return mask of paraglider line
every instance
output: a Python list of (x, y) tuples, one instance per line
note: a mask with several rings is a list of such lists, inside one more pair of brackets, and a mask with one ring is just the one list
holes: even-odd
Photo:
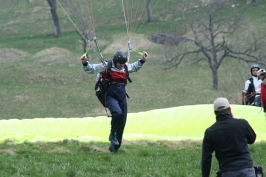
[(80, 34), (85, 41), (86, 41), (85, 37), (84, 37), (76, 25), (66, 11), (62, 6), (61, 3), (57, 0), (58, 3), (65, 13), (69, 19), (76, 29)]
[(122, 0), (122, 5), (124, 17), (126, 26), (127, 34), (129, 38), (129, 36), (128, 23), (125, 12), (124, 3), (124, 1)]
[[(138, 33), (143, 26), (144, 24), (143, 22), (140, 27), (136, 33), (137, 35)], [(153, 11), (155, 7), (156, 7), (159, 2), (159, 0), (157, 0), (157, 2), (156, 3), (152, 9), (152, 11)], [(144, 20), (147, 21), (148, 17)]]
[[(93, 37), (94, 42), (95, 41), (97, 48), (99, 52), (99, 53), (93, 48), (90, 41), (88, 40), (86, 40), (86, 39), (79, 29), (68, 14), (61, 4), (58, 0), (56, 0), (61, 8), (62, 8), (64, 12), (67, 16), (78, 32), (85, 41), (87, 41), (87, 44), (88, 42), (90, 48), (87, 50), (85, 54), (87, 54), (90, 49), (92, 49), (96, 54), (102, 63), (105, 64), (104, 59), (103, 61), (103, 57), (100, 51), (100, 48), (97, 41), (96, 42), (97, 38), (95, 37)], [(93, 31), (94, 33), (95, 35), (95, 30)], [(94, 25), (94, 22), (93, 23)]]

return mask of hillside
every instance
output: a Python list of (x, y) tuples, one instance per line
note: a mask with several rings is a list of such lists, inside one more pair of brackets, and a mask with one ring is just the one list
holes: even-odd
[[(78, 58), (83, 54), (82, 43), (72, 24), (59, 6), (58, 11), (62, 33), (62, 38), (53, 38), (54, 29), (50, 11), (46, 1), (37, 0), (29, 4), (25, 3), (14, 4), (8, 1), (1, 1), (0, 12), (0, 93), (0, 119), (7, 119), (18, 118), (18, 119), (43, 117), (83, 117), (105, 115), (105, 111), (98, 101), (94, 93), (95, 76), (86, 74), (83, 70)], [(138, 52), (146, 51), (150, 54), (149, 59), (138, 73), (131, 74), (132, 83), (127, 85), (127, 91), (130, 97), (129, 104), (129, 112), (135, 112), (186, 105), (205, 104), (211, 104), (217, 96), (227, 96), (231, 103), (240, 104), (242, 90), (244, 81), (249, 75), (249, 69), (247, 64), (228, 60), (224, 62), (220, 69), (219, 91), (212, 90), (212, 81), (211, 72), (206, 63), (195, 63), (191, 61), (183, 62), (178, 68), (166, 71), (162, 69), (165, 64), (163, 45), (154, 43), (150, 39), (152, 35), (160, 33), (184, 35), (182, 28), (185, 22), (182, 16), (183, 9), (197, 9), (207, 2), (191, 0), (187, 1), (178, 1), (170, 0), (164, 1), (160, 0), (153, 11), (154, 21), (149, 24), (145, 24), (132, 40), (133, 50), (131, 54), (131, 61), (136, 61), (139, 56)], [(121, 18), (122, 14), (116, 10), (114, 0), (107, 3), (98, 0), (95, 4), (95, 20), (98, 39), (105, 59), (111, 59), (114, 52), (118, 50), (127, 51), (127, 38), (124, 24)], [(232, 1), (232, 4), (237, 4), (236, 8), (243, 9), (247, 8), (248, 16), (256, 28), (264, 28), (265, 2), (260, 1), (258, 6), (247, 6), (244, 1)], [(90, 61), (95, 64), (99, 62), (93, 51), (89, 51)]]

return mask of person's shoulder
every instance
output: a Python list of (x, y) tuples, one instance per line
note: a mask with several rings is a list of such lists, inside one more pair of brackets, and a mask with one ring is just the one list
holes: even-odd
[(249, 122), (245, 119), (241, 118), (234, 118), (232, 119), (238, 123), (242, 123), (245, 124)]
[(218, 122), (216, 122), (214, 123), (209, 127), (205, 129), (207, 130), (205, 131), (209, 132), (215, 130), (216, 125), (217, 127)]
[(250, 77), (246, 80), (246, 82), (250, 82), (254, 79), (251, 77)]

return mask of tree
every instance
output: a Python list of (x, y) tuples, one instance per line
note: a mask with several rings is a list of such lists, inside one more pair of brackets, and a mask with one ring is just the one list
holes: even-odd
[(186, 20), (188, 24), (190, 32), (186, 35), (184, 40), (176, 45), (176, 49), (171, 49), (172, 53), (173, 54), (166, 52), (165, 53), (168, 69), (178, 66), (184, 59), (193, 59), (197, 62), (203, 61), (207, 62), (209, 67), (212, 72), (213, 89), (218, 91), (218, 70), (222, 63), (226, 59), (234, 59), (250, 63), (263, 63), (263, 57), (262, 50), (265, 45), (265, 35), (261, 35), (258, 33), (249, 32), (247, 37), (253, 37), (250, 39), (245, 41), (237, 40), (238, 34), (243, 34), (243, 31), (238, 33), (236, 31), (241, 29), (240, 21), (244, 18), (244, 14), (235, 13), (231, 5), (224, 1), (216, 1), (200, 9), (193, 10), (193, 14), (189, 15), (186, 14)]
[(57, 9), (56, 0), (47, 0), (48, 3), (50, 7), (51, 15), (52, 13), (52, 18), (54, 23), (55, 29), (55, 37), (59, 37), (61, 36), (61, 32), (60, 27), (59, 18), (57, 14)]
[(246, 4), (250, 4), (257, 5), (257, 0), (247, 0), (246, 3)]
[(147, 22), (152, 22), (153, 21), (151, 4), (151, 0), (147, 0), (147, 4), (146, 9), (147, 7), (147, 13), (148, 17)]

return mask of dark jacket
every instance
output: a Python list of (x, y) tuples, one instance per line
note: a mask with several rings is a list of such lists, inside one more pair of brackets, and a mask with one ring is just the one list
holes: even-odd
[(218, 161), (220, 170), (221, 173), (233, 171), (245, 168), (249, 168), (253, 167), (253, 162), (249, 151), (248, 144), (252, 144), (255, 142), (256, 136), (255, 132), (246, 120), (242, 119), (237, 119), (233, 118), (231, 114), (227, 113), (223, 113), (216, 116), (216, 121), (210, 128), (206, 129), (203, 141), (202, 154), (202, 177), (209, 177), (211, 166), (212, 158), (212, 154), (215, 150), (215, 155)]

